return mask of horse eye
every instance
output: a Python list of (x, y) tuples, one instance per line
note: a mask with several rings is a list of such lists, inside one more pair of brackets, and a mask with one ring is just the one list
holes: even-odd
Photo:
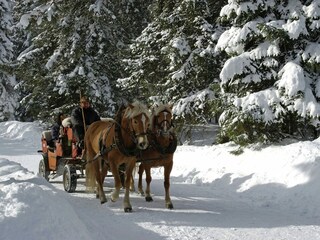
[(138, 124), (138, 121), (136, 120), (134, 120), (134, 124)]

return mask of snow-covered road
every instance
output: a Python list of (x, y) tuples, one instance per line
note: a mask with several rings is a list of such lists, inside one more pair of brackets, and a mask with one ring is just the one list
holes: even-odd
[[(236, 147), (231, 144), (212, 146), (179, 146), (174, 158), (174, 167), (171, 180), (171, 195), (174, 206), (173, 210), (165, 209), (162, 169), (158, 168), (153, 171), (152, 191), (154, 195), (154, 202), (146, 202), (143, 197), (136, 193), (131, 194), (133, 213), (125, 213), (122, 208), (122, 191), (118, 202), (109, 201), (102, 206), (94, 195), (86, 192), (83, 184), (84, 179), (79, 179), (77, 191), (71, 194), (64, 192), (61, 177), (49, 183), (35, 175), (41, 155), (35, 153), (40, 146), (40, 130), (36, 125), (16, 122), (0, 123), (0, 219), (1, 239), (7, 240), (22, 239), (66, 239), (70, 240), (87, 239), (97, 240), (106, 239), (130, 239), (134, 240), (155, 239), (196, 239), (239, 240), (320, 239), (320, 179), (317, 175), (320, 169), (320, 157), (316, 156), (320, 149), (320, 141), (308, 142), (296, 142), (280, 146), (272, 146), (259, 150), (246, 150), (241, 156), (234, 156), (229, 152)], [(105, 182), (105, 191), (108, 197), (113, 187), (113, 178), (107, 178)], [(21, 129), (14, 133), (11, 129)]]

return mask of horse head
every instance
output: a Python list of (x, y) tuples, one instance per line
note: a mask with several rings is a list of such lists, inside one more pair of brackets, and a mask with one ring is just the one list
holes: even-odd
[(145, 150), (149, 145), (149, 142), (147, 137), (147, 133), (150, 126), (150, 114), (148, 108), (144, 105), (143, 104), (138, 102), (134, 102), (127, 107), (125, 112), (124, 114), (124, 118), (126, 118), (128, 122), (128, 127), (130, 131), (137, 148), (141, 150)]
[(171, 104), (161, 104), (163, 105), (155, 106), (152, 110), (152, 127), (153, 131), (157, 133), (157, 135), (165, 136), (169, 136), (173, 126), (172, 119), (172, 109), (173, 105)]

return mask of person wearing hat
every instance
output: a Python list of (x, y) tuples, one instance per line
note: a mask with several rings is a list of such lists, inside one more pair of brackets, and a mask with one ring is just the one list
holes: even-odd
[(100, 121), (100, 117), (99, 115), (90, 105), (89, 99), (85, 96), (82, 96), (80, 100), (80, 106), (79, 106), (74, 109), (73, 110), (71, 114), (71, 119), (73, 131), (75, 137), (77, 141), (80, 148), (83, 148), (84, 146), (83, 142), (85, 133), (85, 128), (86, 128), (91, 124), (96, 121)]

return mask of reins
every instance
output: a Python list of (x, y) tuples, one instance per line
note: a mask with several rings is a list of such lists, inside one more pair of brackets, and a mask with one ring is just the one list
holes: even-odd
[[(157, 119), (158, 115), (154, 117), (153, 121), (155, 128), (153, 132), (149, 133), (151, 139), (150, 141), (150, 145), (148, 149), (152, 148), (157, 151), (160, 155), (159, 157), (151, 158), (143, 158), (141, 155), (140, 158), (136, 161), (139, 162), (150, 162), (160, 160), (166, 161), (165, 158), (166, 155), (174, 153), (177, 147), (177, 138), (175, 133), (170, 130), (173, 128), (172, 120), (171, 122), (165, 119), (159, 123), (158, 124)], [(168, 146), (165, 147), (160, 144), (158, 140), (160, 136), (164, 136), (167, 135), (171, 135), (167, 138), (169, 138), (169, 142)], [(167, 133), (163, 133), (162, 125), (164, 121), (168, 122), (169, 127), (170, 127)], [(166, 112), (171, 113), (167, 110), (160, 111), (162, 112)], [(160, 129), (156, 128), (159, 127)]]
[[(166, 110), (164, 110), (159, 113), (154, 117), (153, 124), (155, 127), (155, 131), (157, 135), (157, 136), (170, 134), (171, 129), (174, 127), (173, 123), (166, 119), (165, 119), (160, 122), (157, 121), (157, 117), (158, 118), (160, 113), (163, 112), (167, 112), (165, 113), (171, 114), (171, 112), (165, 109)], [(164, 123), (167, 123), (169, 127), (169, 131), (168, 129), (165, 133), (164, 130), (163, 131), (162, 127)]]
[[(105, 155), (106, 154), (114, 149), (118, 149), (121, 153), (127, 157), (137, 157), (139, 154), (141, 150), (140, 150), (135, 146), (132, 148), (125, 147), (124, 144), (122, 137), (121, 130), (124, 130), (129, 135), (131, 139), (134, 144), (136, 143), (136, 138), (134, 137), (141, 135), (146, 135), (149, 133), (144, 133), (137, 135), (136, 135), (134, 131), (131, 131), (129, 127), (129, 122), (126, 128), (121, 125), (121, 113), (124, 109), (122, 105), (116, 115), (116, 118), (111, 126), (110, 125), (107, 131), (105, 131), (101, 132), (99, 139), (99, 151), (92, 160), (87, 161), (87, 163), (90, 163), (96, 160), (101, 156)], [(110, 131), (113, 126), (114, 126), (114, 135), (115, 135), (110, 146), (106, 147), (106, 141), (110, 132)]]
[[(106, 154), (114, 149), (118, 149), (124, 156), (129, 157), (136, 157), (138, 162), (147, 162), (159, 160), (163, 159), (166, 155), (174, 153), (177, 147), (177, 138), (174, 132), (170, 131), (173, 126), (172, 122), (165, 119), (159, 123), (154, 118), (154, 126), (156, 127), (154, 132), (148, 131), (144, 133), (138, 135), (133, 131), (130, 130), (129, 123), (125, 126), (121, 125), (122, 118), (122, 114), (123, 110), (125, 110), (124, 106), (121, 106), (117, 113), (112, 125), (110, 125), (108, 129), (100, 133), (99, 142), (99, 151), (92, 160), (87, 161), (88, 164), (96, 160), (101, 156)], [(131, 148), (125, 147), (121, 132), (122, 130), (127, 133), (130, 137), (133, 143), (136, 143), (136, 136), (142, 135), (146, 135), (150, 136), (150, 145), (148, 149), (144, 150), (138, 149), (135, 145)], [(158, 157), (145, 159), (142, 152), (150, 150), (151, 147), (161, 155)], [(159, 137), (167, 134), (169, 134), (169, 144), (165, 147), (160, 144), (158, 140)], [(168, 133), (164, 134), (162, 129), (159, 131), (157, 127), (161, 127), (164, 121), (168, 122), (169, 127)], [(111, 145), (107, 146), (106, 140), (107, 140), (110, 133), (112, 127), (114, 127), (114, 136)], [(163, 110), (169, 113), (167, 110)], [(108, 160), (107, 158), (102, 160)]]
[(128, 148), (124, 146), (124, 144), (121, 133), (121, 130), (123, 130), (129, 134), (133, 143), (136, 143), (135, 135), (132, 134), (133, 132), (129, 130), (128, 126), (127, 128), (122, 127), (116, 120), (115, 132), (115, 136), (113, 140), (116, 146), (120, 152), (124, 155), (128, 157), (131, 157), (136, 156), (139, 151), (135, 145), (133, 148)]

